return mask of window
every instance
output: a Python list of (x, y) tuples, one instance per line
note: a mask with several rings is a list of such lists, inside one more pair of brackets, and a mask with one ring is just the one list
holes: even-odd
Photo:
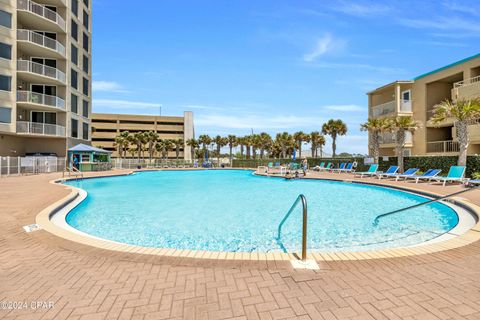
[(78, 89), (78, 76), (76, 71), (72, 69), (71, 70), (71, 86), (76, 89)]
[(11, 52), (12, 46), (8, 44), (2, 43), (0, 41), (0, 57), (6, 59), (11, 60)]
[(71, 21), (71, 35), (77, 42), (78, 40), (78, 26), (72, 19)]
[(82, 154), (81, 157), (81, 162), (84, 163), (88, 163), (90, 160), (90, 156), (87, 154)]
[(78, 17), (78, 0), (71, 0), (71, 9), (73, 14)]
[(56, 88), (55, 86), (36, 84), (32, 84), (30, 88), (31, 88), (31, 91), (36, 93), (43, 94), (51, 96), (56, 96)]
[(82, 112), (83, 117), (84, 117), (88, 118), (89, 112), (89, 102), (85, 100), (83, 100), (83, 114)]
[(0, 123), (11, 123), (11, 109), (9, 108), (4, 107), (0, 107)]
[(83, 134), (82, 132), (83, 138), (84, 140), (88, 140), (89, 136), (89, 127), (88, 123), (83, 123)]
[(11, 76), (1, 75), (0, 76), (0, 90), (7, 91), (11, 91)]
[(89, 95), (89, 83), (88, 79), (84, 78), (83, 79), (83, 94), (87, 96)]
[(0, 10), (0, 25), (8, 28), (11, 29), (12, 25), (12, 17), (11, 13), (5, 12), (7, 11)]
[(88, 8), (89, 4), (89, 0), (83, 0), (84, 5)]
[(31, 111), (31, 121), (37, 123), (53, 124), (54, 126), (56, 123), (56, 113), (52, 112), (35, 111)]
[(83, 33), (83, 47), (87, 52), (89, 49), (89, 38), (87, 34), (85, 33)]
[(87, 12), (85, 11), (83, 11), (83, 25), (87, 31), (89, 28), (89, 16)]
[(75, 63), (73, 64), (78, 65), (78, 48), (72, 44), (71, 47), (71, 57), (72, 63)]
[(89, 59), (88, 57), (84, 55), (83, 58), (83, 71), (88, 74), (89, 72)]
[(57, 67), (57, 61), (53, 59), (39, 58), (31, 58), (32, 62), (33, 62), (50, 67), (55, 68)]
[(72, 94), (71, 95), (71, 112), (78, 113), (78, 97), (76, 95)]
[(78, 138), (78, 120), (74, 119), (71, 119), (71, 137), (76, 138)]

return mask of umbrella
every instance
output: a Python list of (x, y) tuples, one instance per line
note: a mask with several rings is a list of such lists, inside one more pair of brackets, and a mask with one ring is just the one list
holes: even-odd
[(296, 150), (294, 147), (293, 154), (293, 159), (291, 160), (295, 161), (296, 159)]

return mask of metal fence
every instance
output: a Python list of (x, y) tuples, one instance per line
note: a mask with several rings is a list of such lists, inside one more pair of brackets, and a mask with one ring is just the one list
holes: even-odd
[(184, 160), (177, 160), (151, 159), (153, 160), (145, 159), (121, 159), (117, 158), (112, 160), (112, 164), (115, 169), (126, 169), (149, 168), (187, 168), (195, 166), (192, 161)]
[(61, 172), (65, 170), (66, 162), (66, 158), (53, 157), (51, 156), (30, 157), (0, 157), (0, 177), (15, 175), (35, 174), (44, 173), (57, 172)]

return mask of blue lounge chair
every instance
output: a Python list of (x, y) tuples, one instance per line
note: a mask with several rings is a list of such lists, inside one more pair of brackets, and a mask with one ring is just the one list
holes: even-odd
[(341, 163), (339, 167), (340, 168), (333, 168), (332, 167), (331, 172), (335, 172), (340, 170), (344, 170), (346, 166), (346, 163)]
[(356, 171), (355, 176), (359, 175), (361, 179), (364, 175), (369, 176), (375, 175), (377, 172), (378, 168), (378, 164), (373, 164), (369, 167), (368, 171), (362, 172), (357, 172)]
[(435, 180), (437, 182), (443, 182), (443, 187), (448, 182), (453, 182), (458, 181), (462, 182), (465, 180), (464, 176), (466, 167), (464, 166), (453, 166), (451, 167), (450, 167), (449, 171), (446, 177), (436, 177), (431, 179), (431, 180)]
[(353, 172), (354, 168), (353, 167), (353, 163), (348, 163), (344, 169), (338, 169), (334, 172), (342, 173), (343, 172)]
[(394, 174), (398, 171), (399, 167), (397, 166), (390, 166), (387, 170), (386, 172), (382, 173), (378, 173), (377, 175), (380, 180), (383, 176), (388, 176)]
[(440, 169), (428, 169), (426, 172), (420, 175), (415, 174), (404, 178), (406, 179), (404, 180), (410, 179), (414, 179), (416, 184), (417, 182), (418, 184), (419, 180), (427, 180), (429, 181), (437, 176), (441, 171)]
[(417, 168), (411, 168), (407, 170), (402, 174), (397, 174), (399, 173), (393, 174), (386, 174), (386, 177), (389, 178), (395, 178), (395, 181), (397, 181), (401, 178), (404, 178), (409, 177), (417, 173), (420, 170)]

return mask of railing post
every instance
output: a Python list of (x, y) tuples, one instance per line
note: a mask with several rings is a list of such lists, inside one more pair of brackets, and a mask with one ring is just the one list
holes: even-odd
[(8, 156), (7, 159), (7, 176), (11, 175), (10, 174), (10, 156)]
[(307, 225), (308, 221), (307, 210), (307, 204), (304, 197), (302, 195), (303, 211), (303, 221), (302, 240), (302, 261), (306, 261), (307, 259)]
[(17, 157), (18, 175), (22, 174), (21, 173), (21, 158), (19, 157)]

